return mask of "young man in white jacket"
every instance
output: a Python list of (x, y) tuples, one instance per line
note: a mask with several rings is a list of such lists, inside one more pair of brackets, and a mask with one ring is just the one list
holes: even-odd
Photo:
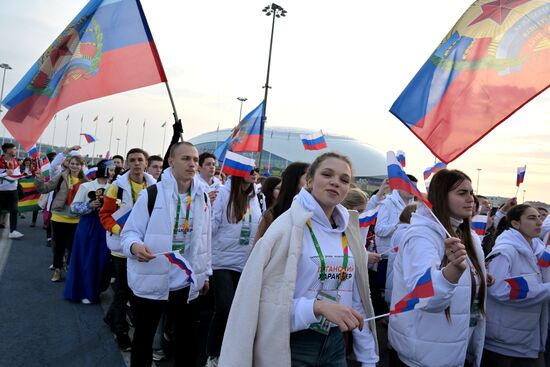
[[(133, 302), (135, 332), (132, 347), (131, 366), (152, 366), (152, 342), (163, 309), (167, 307), (173, 313), (175, 326), (175, 366), (195, 366), (197, 355), (197, 297), (206, 293), (209, 288), (208, 277), (212, 274), (211, 265), (211, 245), (210, 202), (203, 186), (195, 175), (198, 165), (198, 151), (191, 143), (183, 142), (171, 147), (169, 159), (170, 168), (166, 169), (160, 182), (156, 184), (156, 197), (152, 206), (155, 189), (144, 190), (140, 195), (121, 233), (123, 252), (128, 258), (128, 283), (134, 295)], [(181, 254), (187, 260), (192, 276), (188, 276), (181, 268), (170, 262), (164, 254), (169, 252)]]

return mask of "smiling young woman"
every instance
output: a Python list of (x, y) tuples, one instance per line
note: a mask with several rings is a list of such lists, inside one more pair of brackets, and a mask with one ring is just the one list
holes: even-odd
[(374, 322), (364, 323), (364, 319), (374, 315), (368, 285), (366, 250), (361, 244), (356, 210), (350, 212), (341, 205), (352, 183), (352, 165), (347, 157), (332, 152), (323, 154), (312, 163), (307, 172), (306, 185), (298, 194), (289, 209), (274, 221), (254, 248), (241, 277), (232, 306), (223, 343), (219, 366), (346, 366), (346, 349), (342, 332), (351, 331), (354, 339), (353, 346), (357, 360), (364, 366), (375, 366), (378, 361), (376, 334)]

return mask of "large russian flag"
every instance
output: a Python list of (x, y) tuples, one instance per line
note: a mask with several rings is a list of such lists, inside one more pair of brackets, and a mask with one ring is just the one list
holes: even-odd
[(431, 209), (432, 205), (431, 204), (418, 189), (414, 183), (408, 178), (400, 163), (396, 158), (394, 151), (387, 151), (387, 167), (389, 183), (392, 190), (400, 190), (408, 192), (420, 199)]
[(550, 60), (549, 34), (550, 0), (533, 1), (525, 0), (501, 1), (479, 0), (474, 2), (453, 27), (393, 104), (390, 111), (406, 125), (441, 161), (448, 163), (454, 160), (524, 105), (547, 88), (550, 84)]
[(393, 310), (390, 310), (390, 314), (396, 314), (404, 312), (413, 310), (422, 306), (429, 298), (434, 296), (434, 292), (432, 280), (431, 275), (431, 268), (428, 268), (426, 271), (419, 279), (413, 290), (399, 301), (395, 303)]
[(91, 0), (57, 38), (25, 75), (2, 102), (9, 110), (2, 120), (6, 127), (25, 149), (30, 149), (38, 139), (56, 112), (77, 103), (166, 81), (166, 77), (152, 36), (139, 0)]
[(309, 135), (301, 135), (301, 140), (303, 144), (305, 150), (319, 150), (327, 148), (327, 145), (324, 136), (322, 132), (317, 133)]
[(264, 106), (263, 100), (256, 108), (246, 115), (232, 133), (231, 142), (231, 150), (235, 152), (259, 152), (261, 149), (261, 134), (262, 118)]
[(255, 164), (254, 160), (229, 151), (227, 151), (225, 155), (225, 159), (223, 163), (222, 172), (233, 176), (246, 177), (250, 176), (251, 171), (254, 169)]

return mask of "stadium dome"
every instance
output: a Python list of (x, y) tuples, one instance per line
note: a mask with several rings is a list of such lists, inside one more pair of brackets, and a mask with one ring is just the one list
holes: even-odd
[[(319, 131), (285, 127), (265, 128), (262, 161), (262, 167), (269, 168), (270, 174), (279, 174), (289, 164), (296, 161), (306, 162), (310, 163), (320, 154), (327, 151), (336, 151), (349, 157), (352, 161), (356, 183), (365, 189), (380, 185), (381, 181), (386, 177), (386, 164), (384, 155), (367, 144), (347, 136), (325, 134), (325, 140), (329, 148), (317, 151), (306, 151), (301, 141), (300, 134), (315, 134)], [(219, 145), (224, 142), (231, 133), (231, 129), (223, 129), (223, 130), (207, 132), (190, 139), (200, 152), (214, 152)], [(257, 153), (241, 153), (243, 154), (257, 159)]]

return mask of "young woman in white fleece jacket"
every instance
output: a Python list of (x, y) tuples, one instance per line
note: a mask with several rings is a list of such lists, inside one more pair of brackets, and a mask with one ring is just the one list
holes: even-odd
[(364, 323), (364, 319), (373, 315), (368, 286), (367, 263), (366, 252), (360, 241), (357, 212), (348, 212), (340, 203), (346, 195), (352, 179), (352, 169), (349, 159), (336, 153), (325, 153), (317, 158), (309, 168), (307, 176), (307, 187), (300, 191), (289, 210), (277, 218), (255, 246), (245, 267), (232, 305), (219, 361), (219, 367), (232, 366), (329, 366), (333, 367), (346, 366), (346, 350), (342, 331), (352, 331), (355, 357), (363, 367), (374, 367), (378, 361), (376, 338), (374, 322)]

